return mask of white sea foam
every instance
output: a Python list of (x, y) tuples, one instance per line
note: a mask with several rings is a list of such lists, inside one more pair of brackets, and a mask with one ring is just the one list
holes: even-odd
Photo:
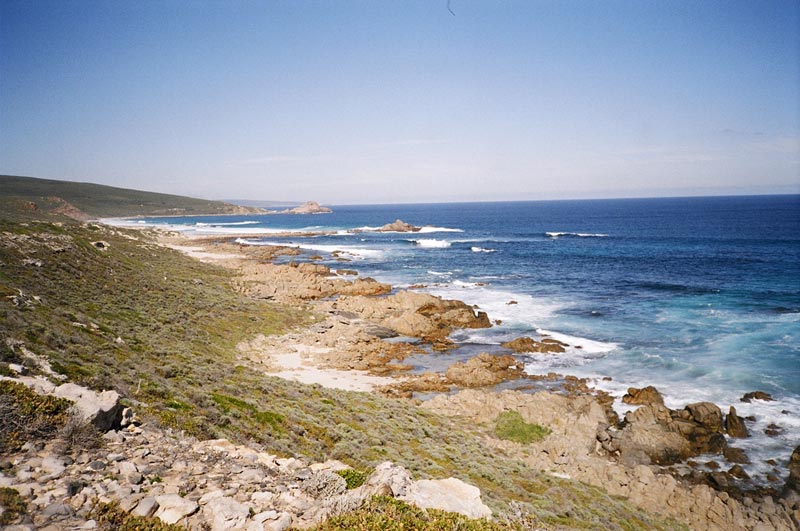
[(616, 343), (598, 341), (580, 337), (573, 336), (548, 330), (536, 328), (536, 332), (541, 335), (550, 337), (554, 339), (568, 344), (573, 347), (578, 347), (586, 353), (594, 354), (607, 353), (619, 347)]
[(546, 235), (551, 238), (556, 239), (560, 237), (608, 237), (608, 234), (596, 233), (586, 233), (564, 232), (545, 232)]
[(254, 221), (250, 220), (251, 221), (227, 222), (214, 222), (210, 223), (198, 222), (194, 226), (201, 227), (210, 227), (233, 226), (250, 225), (259, 223), (258, 221)]
[(434, 276), (449, 276), (453, 274), (453, 271), (441, 272), (430, 270), (428, 270), (427, 273)]
[(291, 242), (287, 243), (237, 238), (234, 242), (245, 245), (268, 246), (275, 246), (288, 247), (330, 253), (337, 252), (355, 259), (377, 259), (381, 258), (385, 255), (385, 251), (378, 249), (361, 248), (348, 246), (313, 244), (300, 244)]
[(497, 251), (494, 249), (490, 249), (474, 246), (472, 248), (471, 246), (471, 251), (477, 253), (493, 253)]
[(448, 248), (451, 246), (451, 242), (445, 240), (431, 239), (411, 239), (407, 240), (422, 248)]
[(482, 287), (486, 284), (481, 283), (469, 282), (458, 280), (456, 280), (452, 282), (453, 286), (459, 287), (462, 288), (477, 288)]

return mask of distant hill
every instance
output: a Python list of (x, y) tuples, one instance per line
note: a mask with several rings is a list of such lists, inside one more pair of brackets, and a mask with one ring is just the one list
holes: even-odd
[(12, 210), (16, 211), (25, 210), (59, 214), (76, 219), (146, 215), (192, 215), (261, 213), (262, 209), (234, 205), (223, 202), (198, 199), (175, 195), (141, 191), (96, 184), (43, 179), (28, 177), (0, 175), (0, 205), (3, 211)]

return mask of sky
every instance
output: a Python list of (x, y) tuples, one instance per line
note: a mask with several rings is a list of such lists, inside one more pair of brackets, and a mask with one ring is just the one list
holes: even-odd
[(241, 1), (0, 0), (0, 173), (80, 181), (207, 198), (321, 202), (338, 204), (785, 193), (800, 193), (800, 1), (555, 0), (491, 1), (449, 0), (414, 1)]

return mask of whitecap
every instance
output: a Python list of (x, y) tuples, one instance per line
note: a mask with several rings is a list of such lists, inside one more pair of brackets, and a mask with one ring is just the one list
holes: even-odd
[(471, 246), (471, 251), (477, 253), (493, 253), (497, 251), (494, 249), (490, 249), (474, 246), (472, 248)]
[(431, 239), (411, 239), (406, 241), (411, 242), (420, 247), (425, 248), (448, 248), (451, 246), (451, 242), (445, 240)]
[(616, 343), (599, 341), (565, 334), (543, 329), (537, 328), (536, 331), (540, 335), (549, 337), (567, 344), (573, 347), (578, 347), (586, 353), (596, 354), (609, 352), (619, 347)]
[(251, 221), (227, 222), (215, 222), (209, 223), (201, 222), (197, 222), (194, 226), (201, 227), (212, 227), (235, 226), (250, 225), (259, 223), (258, 221), (254, 221), (250, 220)]
[(545, 235), (553, 239), (556, 239), (560, 237), (608, 237), (608, 234), (596, 233), (586, 233), (564, 232), (546, 232)]

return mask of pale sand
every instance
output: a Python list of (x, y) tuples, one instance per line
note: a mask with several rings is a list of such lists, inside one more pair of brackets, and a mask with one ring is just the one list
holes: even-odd
[(244, 257), (241, 255), (208, 252), (204, 247), (190, 246), (185, 246), (167, 243), (163, 243), (164, 246), (184, 253), (189, 256), (204, 262), (214, 262), (222, 260), (237, 259)]

